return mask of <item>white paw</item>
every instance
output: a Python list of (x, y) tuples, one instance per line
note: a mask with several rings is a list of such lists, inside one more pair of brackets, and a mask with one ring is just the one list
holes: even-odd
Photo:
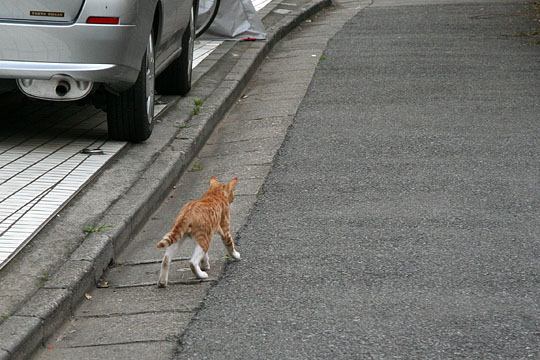
[(161, 272), (159, 277), (158, 280), (157, 284), (158, 288), (164, 288), (167, 286), (168, 280), (168, 273)]
[(239, 260), (241, 259), (241, 257), (239, 253), (239, 251), (238, 253), (235, 249), (231, 255), (234, 259)]
[(200, 279), (204, 279), (208, 278), (208, 274), (204, 271), (200, 271), (195, 275)]
[(208, 278), (208, 274), (200, 269), (199, 267), (194, 265), (195, 264), (190, 263), (190, 267), (194, 275), (199, 279), (204, 279)]
[(210, 265), (211, 264), (202, 262), (200, 266), (201, 270), (206, 271), (210, 270)]

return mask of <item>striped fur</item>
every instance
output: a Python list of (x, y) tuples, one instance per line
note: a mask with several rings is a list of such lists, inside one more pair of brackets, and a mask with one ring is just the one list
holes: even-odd
[(190, 237), (198, 244), (190, 261), (190, 266), (194, 274), (199, 278), (205, 278), (209, 276), (199, 267), (202, 261), (203, 267), (208, 268), (207, 255), (213, 234), (219, 233), (230, 255), (236, 259), (240, 259), (240, 254), (236, 251), (234, 241), (230, 233), (230, 204), (234, 199), (234, 190), (238, 181), (236, 177), (226, 184), (222, 184), (213, 176), (210, 181), (210, 187), (200, 199), (188, 202), (181, 209), (172, 228), (157, 244), (157, 248), (167, 248), (162, 264), (158, 286), (165, 287), (167, 283), (169, 266), (173, 253), (178, 247), (173, 245), (182, 242), (185, 237)]
[(167, 247), (171, 245), (184, 237), (184, 236), (190, 229), (189, 225), (186, 221), (182, 221), (185, 217), (180, 218), (175, 222), (175, 223), (171, 231), (166, 234), (163, 239), (158, 242), (157, 248), (162, 248)]

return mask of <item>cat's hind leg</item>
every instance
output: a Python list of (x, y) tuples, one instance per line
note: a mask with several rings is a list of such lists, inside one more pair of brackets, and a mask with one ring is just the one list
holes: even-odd
[(168, 247), (167, 248), (161, 264), (161, 268), (158, 283), (158, 287), (163, 288), (167, 286), (168, 281), (168, 277), (171, 260), (175, 253), (176, 253), (180, 246), (181, 241), (177, 241)]
[(211, 237), (209, 234), (200, 232), (193, 237), (196, 241), (196, 245), (194, 251), (190, 260), (190, 267), (195, 276), (200, 279), (204, 279), (208, 278), (208, 274), (200, 268), (201, 263), (205, 258), (209, 249)]
[(195, 276), (200, 279), (204, 279), (208, 278), (208, 274), (200, 268), (200, 264), (203, 259), (205, 255), (205, 252), (202, 247), (198, 244), (197, 244), (195, 248), (191, 258), (189, 262), (190, 263), (190, 267)]

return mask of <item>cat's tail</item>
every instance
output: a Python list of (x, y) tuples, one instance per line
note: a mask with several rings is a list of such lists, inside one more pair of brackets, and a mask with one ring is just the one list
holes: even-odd
[(157, 244), (157, 248), (164, 248), (169, 246), (173, 244), (179, 240), (183, 238), (190, 226), (189, 224), (181, 220), (174, 225), (170, 232), (167, 233)]

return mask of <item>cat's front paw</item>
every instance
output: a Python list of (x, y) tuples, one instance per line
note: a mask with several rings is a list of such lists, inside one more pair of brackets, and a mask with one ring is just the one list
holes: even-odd
[(235, 250), (235, 251), (232, 252), (231, 256), (236, 260), (240, 260), (241, 258), (240, 253)]
[(206, 271), (210, 270), (210, 266), (209, 257), (207, 253), (206, 253), (203, 258), (200, 262), (200, 266), (201, 270)]
[(204, 280), (202, 279), (207, 279), (209, 277), (208, 273), (207, 273), (204, 271), (199, 271), (195, 273), (195, 276), (199, 279)]
[(165, 288), (167, 285), (167, 283), (165, 282), (158, 281), (157, 286), (159, 288)]

